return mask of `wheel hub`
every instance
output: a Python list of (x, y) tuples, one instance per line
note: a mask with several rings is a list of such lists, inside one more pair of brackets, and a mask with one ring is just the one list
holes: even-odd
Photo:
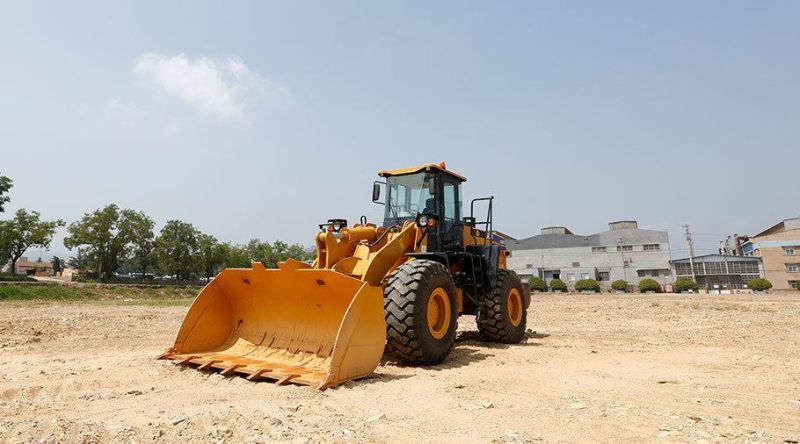
[(442, 339), (446, 334), (450, 325), (451, 312), (450, 299), (446, 291), (442, 288), (438, 286), (431, 294), (428, 300), (427, 309), (427, 318), (429, 330), (432, 336), (437, 339)]

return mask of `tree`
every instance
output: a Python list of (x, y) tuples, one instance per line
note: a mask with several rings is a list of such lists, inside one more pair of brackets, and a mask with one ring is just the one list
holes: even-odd
[(10, 200), (9, 196), (7, 196), (8, 193), (13, 186), (12, 180), (5, 176), (0, 176), (0, 213), (4, 212), (4, 204), (9, 202)]
[(268, 242), (263, 242), (259, 239), (255, 238), (250, 240), (245, 248), (251, 260), (261, 262), (268, 268), (276, 268), (278, 262), (284, 261), (291, 258), (303, 261), (311, 260), (315, 255), (305, 250), (301, 245), (297, 244), (288, 245), (284, 242), (279, 240), (270, 245)]
[(620, 291), (627, 291), (629, 285), (627, 281), (620, 279), (613, 281), (611, 285), (611, 286), (613, 290)]
[(63, 267), (62, 262), (60, 258), (56, 256), (54, 256), (52, 260), (53, 273), (58, 273), (62, 271), (63, 271)]
[(297, 244), (289, 245), (279, 240), (272, 243), (273, 257), (274, 264), (269, 265), (272, 267), (277, 267), (277, 262), (285, 261), (290, 258), (302, 261), (306, 261), (311, 259), (316, 255), (312, 255), (304, 249), (301, 245)]
[(121, 210), (114, 203), (90, 213), (86, 213), (80, 221), (72, 223), (68, 228), (69, 236), (64, 239), (64, 245), (69, 248), (83, 247), (83, 253), (86, 257), (86, 266), (93, 268), (101, 279), (109, 279), (130, 253), (139, 254), (144, 261), (149, 257), (148, 242), (152, 242), (152, 234), (153, 222), (144, 213), (131, 210)]
[(251, 265), (251, 260), (246, 246), (236, 245), (229, 243), (222, 244), (222, 249), (225, 255), (224, 264), (225, 268), (249, 268)]
[(647, 278), (649, 279), (643, 279), (639, 284), (639, 291), (643, 293), (650, 292), (656, 292), (656, 293), (661, 291), (661, 286), (656, 280)]
[(159, 236), (155, 241), (154, 253), (160, 270), (169, 275), (175, 275), (178, 280), (188, 279), (197, 268), (196, 256), (198, 249), (198, 237), (200, 233), (192, 224), (176, 220), (170, 220), (161, 231)]
[(267, 242), (262, 242), (258, 237), (250, 240), (246, 246), (247, 253), (251, 261), (262, 262), (263, 265), (268, 268), (272, 268), (276, 266), (275, 255), (271, 245)]
[(139, 269), (144, 280), (148, 267), (154, 264), (155, 258), (153, 253), (154, 247), (154, 221), (144, 213), (131, 210), (122, 210), (119, 225), (121, 231), (127, 234), (130, 245), (130, 264)]
[(207, 282), (209, 281), (212, 276), (216, 275), (225, 263), (228, 255), (227, 247), (223, 244), (220, 244), (214, 236), (204, 234), (200, 234), (197, 239), (198, 249), (198, 261), (203, 272)]
[(24, 209), (19, 209), (16, 213), (14, 218), (3, 222), (0, 226), (0, 238), (4, 239), (1, 243), (4, 245), (11, 262), (11, 274), (16, 274), (16, 263), (29, 248), (34, 247), (48, 249), (56, 229), (64, 225), (63, 220), (47, 221), (42, 221), (39, 213), (35, 211), (29, 212)]
[(547, 285), (545, 280), (539, 277), (533, 276), (529, 280), (529, 286), (532, 291), (536, 291), (543, 292), (547, 290)]
[(76, 256), (71, 256), (67, 262), (67, 265), (71, 268), (81, 270), (85, 270), (88, 266), (88, 261), (87, 256), (83, 248), (78, 248)]

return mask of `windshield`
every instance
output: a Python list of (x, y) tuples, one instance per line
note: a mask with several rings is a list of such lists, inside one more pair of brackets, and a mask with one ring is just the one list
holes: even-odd
[(419, 173), (410, 175), (394, 176), (387, 177), (387, 196), (384, 221), (398, 222), (402, 220), (415, 218), (417, 214), (424, 212), (431, 213), (436, 213), (434, 194), (434, 175), (430, 173)]

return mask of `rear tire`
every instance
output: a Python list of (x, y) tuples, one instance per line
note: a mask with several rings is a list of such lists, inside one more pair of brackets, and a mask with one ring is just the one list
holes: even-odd
[(515, 272), (509, 270), (501, 269), (492, 283), (492, 290), (484, 299), (481, 312), (477, 321), (480, 334), (485, 340), (511, 344), (521, 342), (525, 336), (527, 316), (527, 302), (521, 280)]
[(390, 277), (384, 289), (384, 302), (387, 333), (387, 348), (403, 363), (415, 365), (434, 365), (442, 362), (449, 353), (454, 343), (458, 313), (456, 302), (456, 286), (448, 269), (441, 263), (429, 260), (421, 259), (401, 265)]

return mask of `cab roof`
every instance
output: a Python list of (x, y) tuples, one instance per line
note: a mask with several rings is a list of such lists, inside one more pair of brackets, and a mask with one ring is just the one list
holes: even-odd
[(378, 175), (382, 177), (396, 176), (416, 173), (422, 171), (428, 171), (435, 170), (449, 175), (455, 178), (461, 182), (467, 181), (467, 179), (459, 174), (447, 169), (444, 162), (440, 164), (431, 163), (412, 167), (389, 170), (382, 170), (378, 172)]

